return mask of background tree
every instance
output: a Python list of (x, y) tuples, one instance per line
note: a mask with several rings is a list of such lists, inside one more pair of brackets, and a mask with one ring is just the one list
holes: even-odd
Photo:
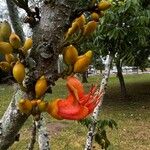
[[(124, 79), (122, 73), (122, 67), (123, 63), (126, 64), (130, 60), (126, 61), (126, 60), (129, 56), (129, 54), (132, 61), (136, 56), (136, 58), (139, 56), (137, 50), (138, 48), (139, 50), (142, 46), (142, 50), (144, 49), (149, 45), (146, 39), (149, 39), (149, 21), (148, 17), (149, 12), (145, 12), (143, 16), (143, 11), (141, 8), (140, 2), (135, 0), (136, 1), (113, 1), (113, 5), (111, 10), (108, 10), (108, 11), (106, 15), (102, 20), (102, 22), (98, 29), (98, 33), (97, 31), (95, 37), (93, 41), (91, 40), (88, 44), (94, 43), (94, 47), (104, 56), (108, 55), (110, 53), (111, 61), (113, 57), (118, 72), (117, 75), (120, 81), (121, 93), (124, 98), (126, 95), (126, 89)], [(97, 122), (97, 115), (99, 111), (100, 107), (100, 103), (99, 105), (93, 112), (93, 121), (90, 125), (87, 138), (85, 150), (91, 149), (92, 145), (92, 142)], [(144, 55), (140, 57), (145, 59), (137, 62), (143, 62), (144, 64), (145, 60), (147, 60), (149, 51), (147, 50), (144, 50), (143, 54)], [(108, 66), (107, 65), (106, 74), (105, 73), (107, 81), (109, 76), (110, 63), (108, 68)], [(102, 86), (103, 84), (103, 79), (101, 84)], [(137, 32), (137, 29), (141, 31)], [(141, 36), (142, 38), (144, 40), (141, 40)], [(132, 53), (135, 52), (134, 54)]]
[(108, 10), (107, 14), (105, 16), (102, 20), (102, 22), (98, 29), (98, 33), (97, 31), (94, 40), (94, 45), (96, 45), (98, 50), (100, 48), (102, 56), (106, 56), (108, 54), (108, 50), (112, 52), (114, 56), (114, 61), (116, 65), (117, 69), (117, 75), (119, 79), (120, 83), (121, 91), (122, 96), (125, 97), (127, 93), (126, 94), (126, 89), (124, 79), (122, 73), (122, 65), (127, 65), (130, 61), (130, 65), (141, 66), (139, 65), (143, 63), (148, 59), (149, 53), (148, 46), (149, 48), (149, 33), (150, 35), (149, 28), (149, 10), (145, 9), (142, 8), (141, 5), (140, 1), (136, 0), (132, 1), (125, 1), (122, 0), (118, 1), (113, 1), (113, 5), (111, 10)]

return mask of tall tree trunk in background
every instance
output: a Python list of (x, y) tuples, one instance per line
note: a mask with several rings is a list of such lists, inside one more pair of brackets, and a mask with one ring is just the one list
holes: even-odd
[(88, 73), (87, 71), (83, 73), (82, 74), (82, 83), (88, 83), (87, 77)]
[[(68, 1), (70, 0), (63, 0), (59, 1), (47, 1), (43, 3), (40, 9), (41, 18), (39, 22), (33, 28), (33, 37), (32, 35), (33, 43), (33, 47), (29, 55), (23, 60), (25, 63), (26, 75), (23, 84), (27, 91), (25, 92), (21, 91), (20, 88), (17, 90), (16, 94), (14, 94), (11, 102), (0, 122), (0, 150), (6, 150), (14, 143), (16, 135), (17, 135), (20, 129), (28, 117), (28, 116), (23, 114), (18, 111), (17, 106), (19, 100), (23, 98), (23, 99), (27, 99), (31, 100), (35, 98), (35, 83), (43, 74), (48, 82), (49, 87), (48, 91), (51, 91), (52, 86), (55, 85), (55, 81), (57, 81), (60, 76), (58, 72), (57, 60), (60, 53), (62, 53), (64, 42), (64, 36), (67, 30), (70, 26), (72, 21), (81, 14), (81, 8), (85, 7), (86, 7), (90, 4), (86, 2), (80, 9), (79, 7), (79, 2), (76, 0)], [(41, 141), (42, 136), (41, 131), (45, 131), (41, 122), (39, 129), (39, 141)]]
[[(101, 100), (97, 106), (94, 110), (93, 114), (92, 115), (92, 123), (91, 123), (88, 131), (87, 136), (85, 147), (85, 149), (83, 150), (92, 150), (92, 146), (94, 134), (97, 122), (97, 121), (99, 114), (100, 108), (103, 101), (103, 99), (104, 95), (101, 99)], [(105, 70), (102, 81), (101, 81), (100, 85), (100, 89), (105, 92), (107, 85), (109, 77), (111, 66), (113, 57), (111, 55), (107, 55), (107, 58), (105, 64)]]
[(126, 89), (126, 88), (123, 75), (122, 72), (122, 66), (120, 60), (121, 59), (117, 60), (116, 64), (117, 70), (117, 76), (119, 80), (120, 83), (121, 95), (124, 99), (125, 98), (127, 94)]

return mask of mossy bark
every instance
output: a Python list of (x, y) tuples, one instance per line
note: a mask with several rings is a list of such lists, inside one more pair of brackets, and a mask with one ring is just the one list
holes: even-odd
[(18, 102), (21, 98), (25, 96), (25, 93), (20, 90), (17, 88), (14, 93), (10, 104), (9, 105), (2, 118), (0, 121), (0, 150), (5, 150), (13, 144), (16, 139), (18, 132), (21, 128), (24, 123), (28, 117), (28, 115), (24, 114), (23, 114), (18, 110), (17, 106)]

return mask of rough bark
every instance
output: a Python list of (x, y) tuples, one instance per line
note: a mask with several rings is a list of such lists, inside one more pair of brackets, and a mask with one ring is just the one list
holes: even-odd
[(8, 107), (5, 113), (0, 121), (0, 150), (4, 150), (8, 149), (8, 147), (12, 145), (16, 139), (16, 137), (19, 131), (24, 123), (28, 117), (27, 115), (23, 114), (20, 113), (17, 107), (17, 104), (20, 99), (24, 96), (24, 94), (21, 90), (17, 89), (16, 90), (12, 98), (11, 102)]
[(117, 61), (116, 63), (117, 71), (117, 76), (119, 80), (120, 83), (121, 95), (124, 99), (125, 98), (127, 94), (126, 89), (126, 88), (123, 76), (122, 72), (122, 68), (120, 62), (121, 61)]
[(30, 143), (28, 145), (28, 150), (33, 150), (34, 149), (34, 145), (36, 141), (36, 126), (35, 121), (33, 121), (33, 125), (32, 130)]
[(46, 124), (44, 118), (45, 117), (41, 117), (39, 121), (36, 122), (36, 126), (38, 134), (38, 139), (39, 149), (42, 150), (50, 150), (49, 139), (48, 134), (46, 130)]
[(24, 41), (25, 37), (22, 27), (19, 16), (19, 13), (17, 7), (14, 3), (13, 0), (6, 0), (7, 6), (9, 12), (9, 16), (14, 30), (17, 35), (19, 35), (20, 38), (22, 42)]
[(29, 65), (32, 71), (30, 71), (31, 76), (30, 80), (34, 75), (34, 80), (36, 80), (44, 73), (50, 85), (50, 92), (51, 90), (51, 85), (54, 85), (55, 81), (59, 78), (58, 68), (57, 63), (58, 57), (62, 50), (62, 46), (64, 41), (64, 37), (66, 29), (66, 27), (69, 21), (69, 18), (71, 14), (74, 9), (69, 5), (67, 0), (64, 0), (60, 2), (56, 1), (55, 4), (51, 3), (42, 6), (41, 11), (41, 19), (39, 23), (33, 29), (33, 37), (34, 45), (32, 50), (30, 54), (30, 61), (32, 57), (32, 61)]
[[(94, 111), (92, 115), (92, 122), (89, 127), (89, 129), (87, 135), (86, 143), (85, 148), (84, 150), (92, 150), (92, 144), (95, 130), (97, 122), (97, 121), (99, 114), (100, 109), (103, 101), (103, 99), (104, 95), (101, 99), (101, 100), (97, 106), (94, 110)], [(110, 70), (111, 66), (110, 68), (112, 61), (112, 56), (110, 55), (108, 55), (105, 63), (105, 71), (103, 77), (103, 78), (100, 85), (100, 89), (104, 91), (104, 94), (107, 86), (107, 85), (110, 72)]]

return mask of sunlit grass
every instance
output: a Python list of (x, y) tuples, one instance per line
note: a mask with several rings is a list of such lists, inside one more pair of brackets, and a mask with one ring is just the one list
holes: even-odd
[[(109, 79), (109, 83), (100, 114), (100, 118), (107, 119), (111, 118), (115, 120), (118, 124), (118, 130), (112, 130), (108, 129), (108, 133), (110, 141), (112, 142), (111, 149), (116, 150), (150, 150), (150, 141), (149, 143), (150, 135), (150, 78), (150, 74), (146, 74), (140, 75), (134, 74), (136, 75), (131, 75), (125, 76), (125, 80), (128, 94), (127, 98), (123, 100), (120, 95), (120, 89), (118, 80), (114, 75)], [(63, 120), (63, 121), (52, 119), (49, 115), (45, 115), (46, 117), (48, 133), (50, 134), (50, 141), (52, 150), (80, 150), (84, 149), (85, 140), (86, 140), (87, 129), (75, 121), (67, 121)], [(9, 150), (25, 150), (30, 139), (30, 133), (32, 125), (31, 116), (28, 121), (23, 127), (20, 133), (21, 133), (20, 141), (15, 143)], [(7, 85), (0, 85), (0, 115), (1, 117), (10, 101), (13, 91), (12, 87)], [(59, 80), (53, 88), (53, 94), (47, 94), (45, 99), (49, 101), (55, 98), (61, 97), (65, 97), (67, 95), (66, 91), (67, 91), (64, 80)], [(99, 84), (101, 77), (98, 76), (94, 77), (93, 76), (88, 78), (89, 83), (84, 84), (87, 91), (90, 88), (92, 84)], [(93, 144), (95, 150), (99, 150), (100, 149), (96, 143)], [(35, 150), (38, 150), (37, 143)]]

